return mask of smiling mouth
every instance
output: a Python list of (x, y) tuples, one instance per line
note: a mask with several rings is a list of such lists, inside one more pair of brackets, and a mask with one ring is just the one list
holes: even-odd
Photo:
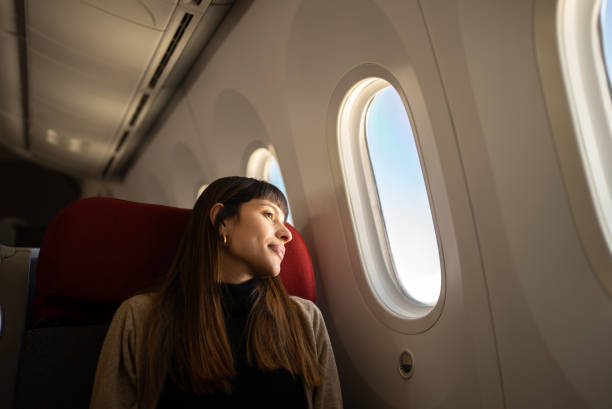
[(269, 248), (270, 248), (279, 256), (281, 260), (284, 258), (285, 251), (285, 247), (281, 245), (270, 245)]

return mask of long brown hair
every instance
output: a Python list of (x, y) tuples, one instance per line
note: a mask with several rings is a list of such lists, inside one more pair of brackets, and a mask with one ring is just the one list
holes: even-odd
[[(152, 309), (147, 323), (142, 355), (142, 376), (139, 380), (138, 393), (141, 407), (153, 406), (162, 392), (166, 381), (170, 380), (181, 389), (198, 394), (216, 391), (230, 392), (229, 380), (235, 373), (234, 359), (228, 340), (221, 301), (221, 284), (220, 265), (221, 243), (219, 227), (226, 218), (239, 217), (242, 204), (256, 198), (274, 201), (287, 215), (287, 203), (283, 193), (269, 183), (245, 177), (225, 177), (215, 181), (208, 186), (197, 201), (169, 271), (158, 292), (152, 293)], [(246, 334), (247, 359), (249, 363), (263, 371), (284, 369), (307, 384), (314, 386), (320, 385), (320, 373), (315, 352), (307, 340), (308, 323), (292, 300), (278, 277), (260, 279), (254, 294), (255, 300), (248, 319)], [(209, 211), (216, 202), (224, 204), (212, 224), (209, 217)]]

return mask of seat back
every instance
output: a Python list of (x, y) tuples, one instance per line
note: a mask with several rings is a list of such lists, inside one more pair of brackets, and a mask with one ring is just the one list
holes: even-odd
[[(116, 309), (122, 301), (154, 285), (169, 270), (191, 210), (165, 206), (144, 204), (109, 198), (90, 198), (75, 202), (62, 211), (51, 224), (44, 238), (36, 272), (36, 286), (33, 304), (33, 325), (24, 334), (15, 398), (16, 408), (31, 408), (88, 407), (98, 357), (108, 325)], [(287, 225), (295, 238), (287, 244), (280, 277), (290, 294), (296, 295), (315, 301), (315, 289), (313, 269), (304, 241), (292, 226)]]

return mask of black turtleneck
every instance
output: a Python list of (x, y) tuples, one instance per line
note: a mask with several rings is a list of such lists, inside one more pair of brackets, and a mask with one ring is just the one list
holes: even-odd
[(174, 384), (167, 382), (165, 391), (158, 402), (157, 408), (241, 408), (254, 404), (271, 409), (278, 408), (307, 408), (306, 398), (302, 382), (294, 379), (287, 370), (277, 370), (269, 372), (262, 372), (257, 368), (249, 365), (246, 358), (246, 328), (248, 317), (254, 301), (253, 293), (260, 281), (255, 278), (240, 284), (222, 283), (222, 301), (224, 316), (230, 344), (235, 361), (235, 366), (237, 373), (230, 381), (232, 393), (228, 395), (222, 392), (200, 395), (182, 391)]

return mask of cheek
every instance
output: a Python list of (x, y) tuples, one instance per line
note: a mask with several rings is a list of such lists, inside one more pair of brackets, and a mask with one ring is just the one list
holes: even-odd
[(253, 235), (241, 236), (243, 237), (247, 237), (240, 240), (235, 240), (232, 244), (231, 248), (236, 255), (242, 258), (249, 260), (256, 258), (261, 254), (263, 245), (259, 238)]

